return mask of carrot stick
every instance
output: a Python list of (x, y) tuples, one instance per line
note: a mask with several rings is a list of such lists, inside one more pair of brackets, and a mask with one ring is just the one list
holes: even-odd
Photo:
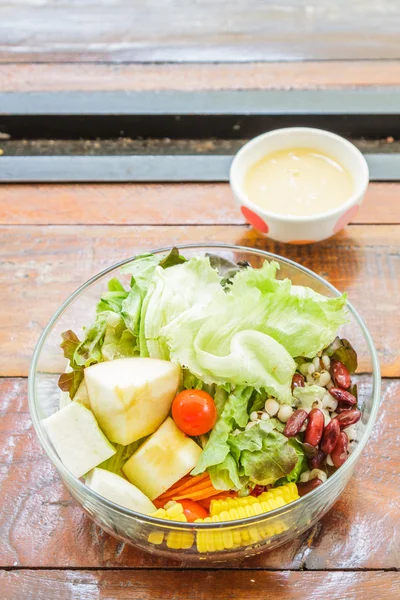
[(199, 500), (213, 496), (217, 495), (218, 490), (210, 486), (205, 489), (187, 492), (181, 495), (173, 495), (172, 499), (176, 501), (183, 499)]
[(187, 476), (187, 478), (183, 478), (172, 486), (157, 498), (157, 500), (171, 499), (175, 495), (179, 495), (185, 491), (197, 489), (202, 489), (202, 487), (210, 485), (210, 479), (208, 474), (205, 473), (198, 476)]
[(173, 486), (168, 490), (165, 493), (165, 494), (169, 492), (173, 489), (181, 491), (188, 489), (191, 489), (199, 485), (203, 484), (203, 482), (208, 483), (209, 483), (209, 475), (207, 473), (197, 476), (189, 476), (190, 478), (189, 480), (178, 486)]

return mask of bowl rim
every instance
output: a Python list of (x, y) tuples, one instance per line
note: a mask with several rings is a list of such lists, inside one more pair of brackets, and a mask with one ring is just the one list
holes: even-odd
[[(234, 196), (240, 199), (240, 203), (247, 206), (257, 214), (267, 218), (271, 221), (275, 220), (286, 223), (300, 223), (305, 224), (318, 222), (327, 218), (332, 218), (339, 217), (357, 203), (360, 207), (369, 184), (369, 169), (365, 158), (361, 151), (352, 143), (343, 137), (327, 130), (309, 127), (288, 127), (268, 131), (253, 138), (241, 147), (234, 157), (230, 167), (229, 180)], [(314, 215), (301, 216), (299, 215), (286, 215), (277, 213), (273, 213), (264, 209), (250, 200), (237, 180), (237, 172), (238, 164), (243, 158), (244, 154), (260, 143), (269, 138), (294, 135), (298, 133), (309, 133), (313, 135), (317, 138), (329, 138), (334, 139), (340, 143), (356, 157), (359, 163), (358, 170), (361, 176), (361, 181), (348, 200), (344, 203), (335, 208), (325, 212)], [(351, 172), (352, 177), (354, 182), (353, 172)]]
[[(317, 498), (329, 490), (344, 471), (349, 471), (358, 459), (368, 440), (376, 420), (380, 402), (381, 382), (380, 370), (377, 352), (369, 331), (364, 322), (352, 304), (347, 301), (347, 306), (361, 329), (368, 346), (371, 357), (373, 386), (372, 393), (373, 397), (370, 416), (361, 439), (347, 461), (322, 484), (304, 496), (284, 506), (262, 514), (232, 521), (226, 521), (219, 523), (189, 523), (168, 521), (140, 513), (121, 506), (105, 498), (87, 486), (67, 469), (51, 446), (37, 413), (35, 402), (35, 391), (36, 369), (41, 350), (54, 325), (67, 307), (91, 285), (113, 271), (129, 263), (142, 254), (158, 254), (170, 251), (173, 246), (169, 246), (141, 253), (116, 263), (93, 276), (69, 295), (55, 312), (43, 330), (36, 344), (31, 361), (28, 378), (28, 403), (33, 425), (42, 447), (53, 464), (65, 480), (80, 491), (83, 495), (87, 494), (113, 511), (147, 524), (161, 526), (165, 529), (186, 529), (194, 531), (200, 529), (220, 529), (244, 526), (280, 515), (293, 508), (304, 504), (311, 498)], [(276, 259), (298, 269), (304, 273), (311, 276), (324, 285), (336, 296), (342, 295), (335, 287), (313, 271), (288, 258), (256, 248), (222, 243), (205, 243), (181, 244), (174, 246), (181, 250), (209, 249), (251, 252), (270, 260)]]

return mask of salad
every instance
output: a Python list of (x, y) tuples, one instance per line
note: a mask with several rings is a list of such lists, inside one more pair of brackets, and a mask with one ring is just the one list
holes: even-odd
[(58, 381), (61, 392), (60, 411), (41, 421), (63, 464), (95, 492), (126, 508), (163, 519), (186, 522), (218, 522), (234, 520), (269, 511), (293, 501), (321, 485), (346, 459), (357, 439), (356, 424), (362, 415), (357, 406), (357, 387), (350, 378), (357, 368), (357, 354), (348, 340), (337, 338), (338, 328), (347, 321), (346, 294), (331, 299), (277, 276), (280, 265), (266, 260), (257, 270), (246, 262), (235, 264), (214, 254), (185, 259), (175, 247), (165, 258), (150, 254), (140, 256), (121, 269), (129, 284), (112, 278), (98, 302), (95, 321), (79, 336), (70, 329), (63, 333), (61, 346), (69, 365)]

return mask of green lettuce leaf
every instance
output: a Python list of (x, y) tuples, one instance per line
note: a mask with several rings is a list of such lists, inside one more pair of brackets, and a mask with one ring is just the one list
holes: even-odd
[(159, 266), (165, 269), (173, 266), (187, 262), (187, 259), (180, 254), (178, 248), (173, 247), (169, 253), (159, 262)]
[(288, 439), (282, 434), (273, 428), (273, 423), (260, 421), (250, 429), (237, 435), (233, 435), (229, 437), (229, 443), (233, 456), (239, 456), (240, 465), (239, 474), (247, 476), (254, 482), (261, 485), (267, 485), (272, 484), (277, 480), (288, 475), (295, 468), (298, 458), (296, 450), (288, 443)]
[(307, 458), (305, 454), (301, 443), (300, 443), (294, 438), (289, 438), (288, 444), (293, 447), (297, 455), (297, 461), (295, 466), (291, 472), (286, 475), (286, 477), (279, 479), (276, 483), (276, 485), (283, 485), (287, 483), (294, 482), (298, 482), (300, 477), (301, 473), (308, 469)]
[(326, 388), (316, 385), (310, 385), (312, 386), (298, 387), (294, 388), (293, 392), (293, 396), (295, 400), (295, 403), (298, 408), (311, 409), (314, 402), (320, 400), (324, 397), (327, 392)]
[(231, 489), (240, 490), (243, 486), (243, 481), (240, 480), (239, 476), (237, 463), (229, 453), (224, 460), (220, 464), (209, 467), (208, 470), (212, 484), (216, 490), (233, 490)]
[(268, 396), (265, 392), (259, 392), (255, 390), (252, 395), (249, 406), (249, 414), (254, 411), (259, 411), (263, 409)]
[(143, 293), (132, 278), (131, 289), (127, 296), (123, 301), (121, 305), (121, 314), (125, 322), (127, 328), (135, 337), (139, 337), (140, 325), (140, 317), (143, 297)]
[(97, 306), (97, 313), (108, 311), (119, 313), (121, 312), (122, 305), (124, 301), (128, 294), (119, 280), (113, 277), (108, 283), (108, 290), (102, 294), (101, 299)]
[(171, 267), (167, 269), (156, 267), (146, 296), (143, 302), (141, 318), (140, 346), (142, 355), (142, 340), (147, 348), (143, 351), (153, 358), (159, 358), (168, 360), (170, 356), (169, 348), (162, 334), (162, 329), (182, 313), (196, 304), (199, 310), (210, 302), (224, 295), (217, 272), (211, 267), (208, 258), (192, 258), (191, 260)]
[[(222, 463), (229, 453), (230, 449), (228, 443), (229, 435), (235, 427), (245, 427), (248, 421), (248, 403), (253, 391), (249, 386), (245, 388), (238, 388), (230, 394), (224, 403), (222, 410), (216, 424), (211, 432), (207, 443), (202, 453), (196, 466), (192, 471), (192, 475), (201, 474), (210, 467)], [(222, 398), (217, 398), (217, 409), (221, 409), (222, 403)], [(222, 396), (222, 391), (218, 393)]]
[(112, 472), (125, 478), (125, 477), (122, 471), (122, 467), (133, 454), (141, 444), (145, 440), (143, 439), (134, 442), (126, 446), (118, 444), (113, 444), (116, 450), (116, 453), (108, 459), (102, 463), (98, 465), (98, 469), (99, 468), (105, 469)]
[(263, 389), (283, 402), (291, 402), (290, 385), (295, 366), (292, 358), (297, 356), (313, 357), (333, 339), (339, 326), (346, 321), (345, 305), (346, 296), (330, 299), (301, 286), (293, 286), (289, 280), (276, 280), (278, 264), (265, 262), (261, 269), (246, 268), (236, 274), (226, 294), (220, 295), (206, 306), (195, 305), (178, 316), (162, 329), (161, 333), (165, 336), (172, 360), (186, 367), (200, 379), (208, 383), (239, 385), (249, 385), (259, 390)]
[(293, 359), (281, 344), (269, 335), (256, 330), (255, 323), (262, 329), (261, 323), (266, 317), (261, 303), (257, 304), (258, 290), (248, 290), (245, 296), (238, 298), (229, 294), (214, 300), (208, 307), (203, 307), (201, 311), (195, 306), (178, 317), (162, 330), (169, 346), (171, 359), (186, 367), (194, 374), (206, 383), (227, 384), (242, 386), (250, 386), (258, 390), (263, 389), (284, 402), (291, 402), (291, 381), (296, 366)]
[[(121, 273), (126, 274), (130, 274), (132, 277), (134, 282), (142, 292), (146, 292), (154, 272), (160, 261), (160, 257), (152, 254), (144, 254), (138, 256), (131, 262), (125, 265), (121, 269)], [(131, 286), (132, 288), (132, 281)]]
[(238, 272), (250, 266), (248, 263), (235, 263), (221, 256), (213, 254), (206, 254), (210, 261), (212, 268), (216, 269), (218, 273), (221, 278), (221, 284), (223, 287), (227, 286), (231, 284), (233, 279)]
[(104, 335), (104, 339), (101, 348), (101, 353), (103, 360), (111, 360), (119, 358), (126, 358), (138, 355), (138, 349), (135, 336), (127, 329), (124, 319), (115, 313), (108, 313), (107, 322), (107, 326)]
[(358, 362), (357, 354), (349, 341), (345, 339), (341, 339), (337, 336), (335, 339), (325, 351), (325, 352), (331, 359), (340, 361), (345, 365), (352, 375), (357, 370)]

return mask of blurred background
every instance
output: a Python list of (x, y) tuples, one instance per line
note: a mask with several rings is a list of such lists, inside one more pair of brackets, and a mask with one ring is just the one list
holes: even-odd
[(400, 2), (391, 0), (248, 0), (77, 0), (3, 0), (0, 4), (0, 61), (72, 62), (80, 61), (101, 62), (128, 62), (269, 61), (347, 59), (399, 59)]

